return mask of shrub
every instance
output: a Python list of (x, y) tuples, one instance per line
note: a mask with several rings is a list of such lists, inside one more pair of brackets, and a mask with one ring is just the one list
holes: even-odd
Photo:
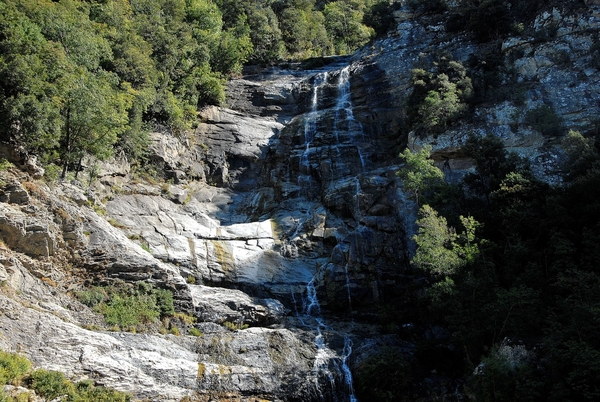
[(155, 289), (153, 292), (156, 298), (156, 301), (160, 316), (169, 316), (175, 314), (174, 306), (173, 293), (166, 289)]
[(66, 379), (63, 373), (41, 369), (39, 369), (32, 373), (30, 386), (37, 393), (49, 400), (55, 399), (59, 396), (68, 395), (72, 394), (74, 390), (73, 385), (68, 381)]
[(188, 330), (189, 335), (198, 337), (199, 336), (203, 336), (203, 333), (198, 329), (194, 327), (193, 327)]
[(9, 168), (13, 166), (13, 164), (5, 159), (3, 158), (1, 159), (0, 160), (0, 171), (5, 171)]
[(54, 164), (50, 164), (45, 166), (45, 168), (44, 177), (46, 181), (51, 182), (57, 181), (59, 178), (61, 173), (61, 169), (58, 165)]
[(80, 302), (90, 307), (94, 307), (99, 304), (107, 300), (108, 300), (108, 295), (105, 289), (101, 287), (92, 287), (91, 289), (82, 291), (75, 293)]
[(361, 400), (384, 401), (403, 401), (414, 400), (408, 391), (412, 380), (411, 367), (400, 350), (390, 347), (386, 347), (381, 350), (364, 361), (358, 364), (355, 374), (355, 382), (357, 397)]
[(547, 105), (542, 105), (534, 109), (529, 110), (526, 114), (525, 118), (525, 122), (541, 133), (545, 136), (558, 136), (562, 133), (563, 129), (562, 119), (555, 112), (553, 108)]
[(409, 106), (408, 113), (411, 123), (414, 128), (432, 132), (441, 132), (450, 124), (460, 118), (468, 107), (467, 101), (473, 96), (473, 87), (471, 79), (467, 75), (466, 68), (460, 63), (443, 56), (433, 65), (431, 72), (416, 68), (412, 73), (412, 82), (413, 90), (408, 102)]
[(9, 383), (13, 383), (23, 377), (31, 368), (31, 364), (27, 358), (17, 354), (0, 351), (0, 385), (4, 385)]
[(113, 296), (109, 302), (103, 305), (98, 309), (104, 316), (107, 324), (112, 325), (118, 325), (120, 328), (134, 326), (141, 323), (151, 323), (161, 315), (157, 308), (155, 299), (149, 295), (120, 295), (118, 294)]
[(169, 316), (175, 314), (173, 296), (171, 291), (164, 289), (156, 289), (152, 284), (145, 282), (138, 282), (136, 289), (128, 289), (123, 286), (117, 287), (93, 287), (88, 290), (77, 292), (76, 295), (81, 302), (93, 308), (104, 316), (106, 323), (117, 328), (133, 328), (141, 324), (150, 324), (160, 317)]
[(223, 326), (232, 331), (247, 329), (250, 326), (247, 324), (239, 323), (235, 323), (227, 321), (226, 321), (222, 323)]

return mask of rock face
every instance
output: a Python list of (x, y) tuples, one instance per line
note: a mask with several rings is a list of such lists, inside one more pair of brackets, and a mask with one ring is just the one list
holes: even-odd
[[(510, 72), (501, 74), (499, 80), (518, 95), (507, 101), (487, 102), (478, 106), (474, 112), (476, 119), (462, 122), (436, 135), (416, 135), (412, 133), (401, 140), (414, 150), (425, 144), (433, 145), (433, 156), (440, 168), (445, 164), (458, 173), (473, 167), (460, 150), (469, 132), (481, 135), (490, 133), (502, 139), (508, 149), (530, 160), (537, 175), (550, 182), (558, 182), (556, 160), (560, 154), (555, 135), (544, 135), (528, 123), (527, 113), (546, 105), (563, 121), (560, 132), (565, 133), (570, 129), (585, 133), (596, 129), (599, 97), (600, 73), (597, 54), (594, 47), (597, 32), (600, 27), (600, 10), (594, 2), (588, 2), (590, 6), (575, 12), (555, 8), (538, 16), (530, 27), (528, 36), (509, 37), (491, 51), (502, 56), (501, 63), (496, 69)], [(368, 47), (354, 55), (354, 60), (367, 59), (383, 71), (396, 97), (396, 114), (406, 117), (406, 102), (411, 91), (410, 82), (412, 69), (430, 65), (435, 54), (449, 54), (451, 58), (466, 65), (475, 61), (474, 55), (485, 54), (485, 46), (447, 32), (442, 20), (431, 18), (417, 18), (404, 8), (396, 13), (398, 24), (396, 31), (375, 44), (376, 54)]]
[[(557, 9), (539, 16), (532, 25), (533, 33), (556, 28), (558, 35), (539, 43), (528, 37), (509, 37), (500, 46), (506, 67), (514, 75), (501, 77), (508, 83), (523, 85), (521, 98), (478, 104), (474, 119), (460, 121), (433, 137), (408, 131), (407, 104), (411, 89), (411, 69), (428, 64), (434, 52), (447, 52), (464, 64), (483, 45), (453, 38), (433, 18), (412, 16), (405, 8), (396, 13), (397, 30), (351, 58), (335, 58), (323, 68), (308, 71), (251, 68), (244, 77), (230, 82), (226, 108), (209, 107), (199, 112), (200, 122), (195, 131), (176, 136), (161, 127), (151, 134), (151, 162), (164, 181), (157, 185), (135, 177), (124, 154), (107, 163), (86, 160), (85, 165), (96, 169), (86, 182), (58, 183), (50, 187), (32, 178), (40, 174), (33, 159), (14, 150), (0, 150), (23, 168), (0, 172), (0, 280), (6, 285), (0, 289), (0, 347), (24, 352), (37, 366), (63, 371), (75, 379), (87, 377), (151, 401), (176, 401), (187, 396), (218, 399), (225, 394), (250, 401), (253, 397), (281, 401), (352, 401), (351, 342), (364, 351), (356, 359), (366, 359), (377, 342), (364, 335), (374, 308), (403, 293), (409, 268), (416, 206), (408, 200), (397, 177), (399, 151), (431, 143), (440, 168), (445, 160), (453, 174), (460, 175), (473, 166), (460, 150), (468, 133), (491, 133), (503, 139), (508, 148), (530, 159), (540, 177), (554, 181), (559, 138), (539, 132), (527, 122), (527, 112), (548, 104), (562, 119), (564, 129), (591, 130), (600, 107), (600, 72), (592, 49), (600, 18), (600, 8), (590, 4), (590, 14), (571, 15)], [(173, 292), (177, 310), (195, 318), (201, 337), (107, 332), (100, 317), (72, 296), (85, 285), (121, 282), (148, 282)], [(355, 327), (332, 315), (361, 322), (360, 337)]]

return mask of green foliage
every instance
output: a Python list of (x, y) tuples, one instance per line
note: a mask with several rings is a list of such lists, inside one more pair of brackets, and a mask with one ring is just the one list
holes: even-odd
[(236, 323), (230, 322), (231, 321), (226, 321), (222, 323), (223, 326), (231, 331), (234, 331), (246, 329), (250, 326), (248, 324), (244, 324), (240, 322)]
[(542, 105), (534, 109), (528, 111), (525, 116), (525, 122), (541, 133), (545, 136), (559, 136), (563, 131), (563, 123), (561, 118), (555, 112), (551, 106), (546, 105)]
[[(413, 264), (437, 277), (443, 278), (456, 274), (458, 269), (470, 263), (474, 262), (479, 253), (479, 247), (475, 237), (475, 231), (481, 225), (472, 217), (459, 217), (465, 230), (459, 234), (447, 225), (447, 221), (428, 205), (423, 205), (419, 211), (419, 219), (417, 220), (418, 232), (414, 237), (418, 247), (415, 255), (412, 260)], [(449, 288), (450, 282), (446, 281), (444, 287)]]
[(38, 394), (44, 397), (48, 400), (52, 400), (60, 396), (72, 394), (74, 390), (73, 384), (66, 379), (63, 373), (54, 371), (50, 371), (41, 369), (35, 371), (31, 374), (30, 387)]
[(419, 204), (419, 199), (422, 194), (438, 188), (443, 184), (444, 174), (440, 169), (434, 166), (434, 161), (430, 158), (432, 147), (429, 145), (425, 145), (418, 152), (413, 152), (408, 148), (403, 151), (399, 156), (405, 160), (405, 166), (398, 171), (397, 175), (402, 178), (404, 190), (411, 192), (417, 204)]
[(414, 399), (410, 393), (413, 377), (410, 363), (402, 352), (396, 348), (389, 347), (385, 347), (357, 365), (354, 375), (355, 386), (357, 396), (360, 400), (371, 401), (409, 401)]
[(107, 388), (95, 386), (92, 381), (86, 380), (75, 384), (75, 391), (73, 395), (70, 399), (74, 402), (128, 402), (132, 400), (130, 395), (122, 392)]
[(0, 160), (0, 172), (8, 170), (9, 168), (13, 166), (14, 165), (5, 159), (3, 158), (1, 159)]
[(121, 328), (128, 328), (144, 324), (149, 324), (156, 321), (160, 317), (175, 315), (173, 293), (166, 289), (159, 289), (146, 282), (139, 282), (136, 289), (128, 289), (124, 287), (94, 287), (76, 294), (80, 301), (103, 315), (108, 325), (115, 325)]
[(10, 384), (23, 377), (31, 368), (31, 364), (28, 359), (23, 356), (17, 354), (0, 351), (0, 385)]
[(502, 345), (498, 348), (493, 350), (489, 357), (484, 358), (467, 383), (467, 389), (477, 396), (477, 400), (488, 401), (539, 401), (543, 390), (543, 383), (536, 377), (539, 375), (531, 365), (531, 354), (521, 345)]
[(473, 88), (471, 80), (467, 75), (466, 69), (461, 63), (451, 60), (446, 57), (440, 57), (433, 67), (431, 72), (421, 69), (413, 69), (411, 81), (413, 88), (408, 104), (410, 105), (408, 112), (411, 125), (420, 131), (436, 133), (442, 131), (449, 125), (460, 117), (469, 108), (467, 103), (473, 94)]
[(99, 306), (97, 310), (103, 314), (108, 325), (117, 325), (122, 328), (133, 326), (140, 324), (147, 324), (152, 322), (160, 316), (157, 308), (155, 299), (148, 295), (113, 295), (108, 303)]
[[(74, 384), (67, 380), (63, 373), (41, 369), (36, 370), (30, 374), (31, 362), (21, 355), (0, 351), (0, 385), (11, 383), (17, 385), (21, 384), (28, 387), (47, 400), (52, 400), (58, 397), (65, 397), (61, 400), (72, 402), (131, 402), (131, 396), (125, 393), (102, 387), (96, 387), (91, 379)], [(30, 393), (26, 392), (19, 394), (16, 398), (8, 397), (0, 390), (0, 401), (11, 402), (30, 401)]]
[(109, 296), (107, 290), (102, 287), (95, 286), (88, 290), (80, 291), (76, 293), (77, 298), (84, 304), (90, 307), (95, 307), (95, 306), (108, 300)]
[(194, 327), (193, 327), (188, 330), (189, 335), (199, 337), (199, 336), (203, 336), (203, 333), (198, 329)]
[(417, 222), (419, 229), (414, 239), (417, 244), (417, 251), (412, 261), (416, 266), (435, 275), (444, 276), (454, 274), (463, 263), (457, 252), (453, 249), (457, 236), (454, 230), (448, 227), (446, 219), (438, 215), (437, 212), (427, 205), (423, 205), (419, 211), (419, 218)]
[(365, 10), (365, 6), (363, 2), (357, 1), (334, 1), (326, 4), (323, 12), (325, 19), (325, 26), (328, 32), (331, 37), (337, 54), (347, 54), (359, 47), (367, 43), (375, 34), (373, 28), (365, 26), (362, 22)]
[(61, 165), (63, 178), (69, 169), (79, 169), (82, 156), (91, 155), (101, 159), (111, 155), (116, 145), (135, 158), (144, 159), (147, 142), (147, 123), (156, 121), (171, 126), (175, 131), (191, 127), (196, 117), (196, 108), (208, 103), (221, 104), (224, 100), (224, 77), (238, 73), (252, 51), (249, 26), (242, 17), (237, 25), (224, 29), (220, 9), (211, 0), (147, 0), (131, 3), (121, 0), (111, 0), (90, 3), (79, 0), (45, 1), (9, 0), (1, 4), (0, 29), (0, 77), (2, 84), (0, 95), (0, 116), (6, 123), (0, 129), (0, 136), (20, 140), (30, 151), (40, 154), (44, 162)]
[(567, 180), (571, 180), (575, 178), (583, 176), (588, 171), (593, 168), (597, 167), (600, 161), (600, 157), (595, 148), (593, 138), (586, 138), (576, 131), (570, 130), (568, 134), (562, 139), (561, 146), (566, 156), (563, 166), (564, 175)]
[(508, 153), (505, 149), (502, 140), (489, 133), (483, 137), (478, 136), (470, 132), (462, 149), (465, 154), (473, 159), (476, 167), (476, 172), (465, 176), (464, 181), (471, 190), (479, 195), (484, 195), (489, 201), (489, 194), (498, 189), (502, 180), (511, 172), (528, 172), (528, 163), (513, 153)]

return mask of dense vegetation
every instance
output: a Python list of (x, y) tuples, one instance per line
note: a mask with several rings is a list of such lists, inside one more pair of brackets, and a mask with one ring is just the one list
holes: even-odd
[(224, 81), (231, 75), (239, 74), (246, 61), (266, 63), (280, 60), (349, 53), (375, 36), (375, 30), (362, 22), (369, 22), (382, 34), (389, 23), (389, 2), (378, 0), (327, 1), (303, 0), (273, 1), (187, 0), (5, 0), (0, 3), (0, 117), (4, 123), (0, 128), (0, 140), (15, 141), (40, 157), (51, 173), (60, 170), (63, 178), (69, 170), (80, 171), (83, 157), (90, 155), (102, 159), (112, 154), (115, 148), (123, 150), (135, 160), (143, 162), (147, 125), (158, 123), (169, 127), (175, 132), (193, 127), (197, 109), (203, 105), (224, 103)]
[[(55, 400), (60, 397), (60, 401), (79, 402), (126, 402), (132, 399), (130, 395), (107, 388), (95, 386), (94, 381), (86, 380), (75, 383), (68, 381), (62, 373), (40, 369), (32, 370), (31, 362), (26, 358), (18, 354), (4, 352), (0, 350), (0, 386), (9, 385), (25, 386), (47, 400)], [(6, 395), (4, 391), (0, 388), (0, 402), (27, 402), (33, 397), (29, 391), (25, 390), (14, 397)]]
[[(402, 394), (408, 400), (423, 392), (416, 384), (393, 379), (397, 376), (429, 376), (433, 369), (440, 375), (464, 382), (464, 392), (481, 401), (595, 401), (600, 397), (600, 341), (597, 336), (600, 322), (600, 254), (598, 248), (600, 244), (600, 156), (593, 136), (571, 131), (562, 139), (564, 185), (553, 187), (534, 178), (524, 160), (507, 152), (499, 139), (491, 135), (484, 137), (470, 136), (463, 150), (476, 162), (476, 172), (467, 175), (459, 185), (446, 184), (439, 179), (444, 174), (428, 160), (429, 148), (414, 153), (407, 150), (401, 155), (407, 164), (399, 173), (420, 206), (416, 253), (412, 259), (416, 275), (426, 277), (426, 285), (419, 287), (417, 308), (413, 311), (398, 310), (396, 318), (399, 322), (414, 321), (415, 328), (398, 330), (401, 337), (416, 342), (416, 351), (410, 356), (393, 349), (371, 359), (359, 369), (359, 376), (378, 377), (377, 386), (360, 388), (362, 399), (395, 400), (392, 396)], [(390, 358), (399, 362), (389, 370)]]

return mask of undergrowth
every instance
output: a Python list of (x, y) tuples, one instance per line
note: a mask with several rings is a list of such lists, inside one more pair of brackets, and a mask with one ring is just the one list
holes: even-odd
[(104, 316), (106, 323), (114, 328), (122, 330), (128, 330), (157, 322), (159, 318), (174, 315), (173, 295), (171, 291), (157, 288), (146, 282), (138, 282), (136, 287), (131, 288), (123, 284), (112, 286), (96, 286), (84, 291), (77, 292), (76, 295), (82, 303), (87, 305)]
[(128, 402), (132, 400), (131, 395), (111, 389), (96, 386), (92, 380), (86, 380), (75, 383), (68, 380), (61, 372), (39, 369), (32, 371), (32, 364), (25, 356), (0, 350), (0, 402), (24, 402), (32, 400), (31, 392), (24, 391), (14, 396), (7, 395), (1, 387), (7, 384), (26, 387), (34, 391), (38, 395), (43, 397), (47, 400), (54, 400), (59, 397), (62, 402)]

